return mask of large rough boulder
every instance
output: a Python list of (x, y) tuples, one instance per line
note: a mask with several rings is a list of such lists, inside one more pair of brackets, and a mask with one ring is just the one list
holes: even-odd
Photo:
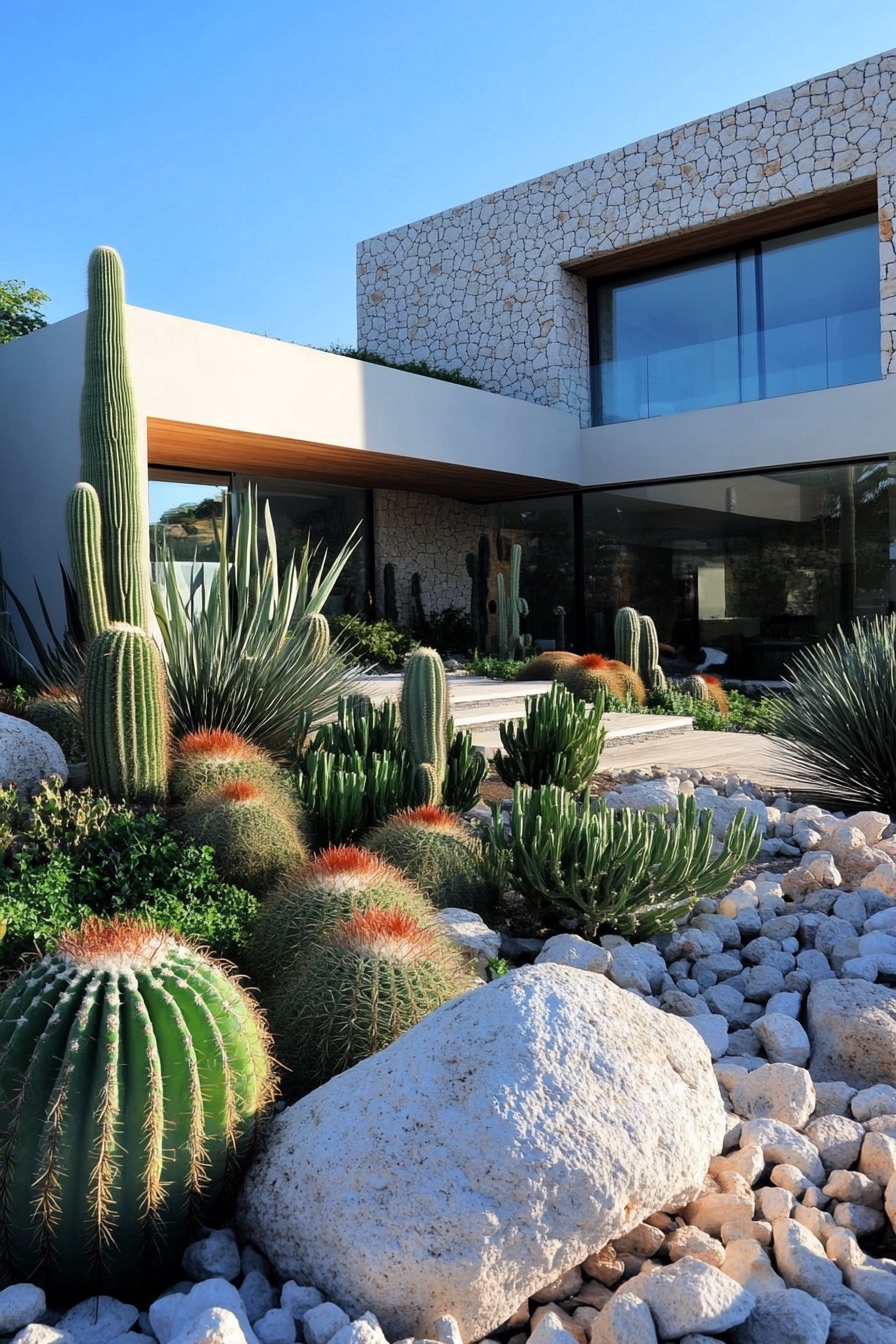
[(863, 979), (823, 980), (812, 987), (807, 1004), (807, 1029), (812, 1048), (812, 1054), (808, 1067), (815, 1081), (842, 1081), (859, 1090), (880, 1083), (896, 1084), (896, 992)]
[(42, 781), (57, 774), (65, 782), (68, 777), (68, 769), (62, 749), (50, 735), (24, 719), (0, 713), (0, 788), (14, 783), (22, 793), (30, 793), (37, 789)]
[(243, 1232), (263, 1250), (283, 1277), (315, 1284), (356, 1316), (367, 1308), (376, 1314), (389, 1338), (435, 1336), (435, 1321), (447, 1312), (457, 1317), (464, 1340), (479, 1339), (503, 1321), (531, 1294), (661, 1208), (678, 1208), (700, 1192), (710, 1157), (720, 1149), (726, 1122), (708, 1050), (689, 1023), (654, 1009), (599, 975), (558, 964), (523, 968), (443, 1006), (382, 1052), (334, 1079), (281, 1114), (249, 1172), (238, 1207)]

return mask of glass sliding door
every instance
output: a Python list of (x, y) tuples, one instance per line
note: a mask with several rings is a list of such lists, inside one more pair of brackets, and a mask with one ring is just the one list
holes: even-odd
[(521, 631), (532, 636), (533, 644), (545, 648), (555, 648), (558, 637), (558, 607), (564, 607), (565, 648), (575, 646), (575, 578), (573, 496), (566, 495), (505, 503), (492, 506), (492, 524), (495, 530), (495, 553), (492, 560), (492, 589), (496, 573), (501, 572), (507, 581), (512, 545), (519, 542), (521, 548), (520, 596), (528, 602), (529, 614), (521, 622)]
[(230, 476), (226, 474), (197, 474), (184, 471), (149, 468), (149, 489), (150, 555), (154, 578), (158, 578), (158, 565), (164, 555), (175, 563), (179, 586), (186, 599), (196, 578), (208, 585), (218, 572), (220, 540), (226, 512), (230, 507)]

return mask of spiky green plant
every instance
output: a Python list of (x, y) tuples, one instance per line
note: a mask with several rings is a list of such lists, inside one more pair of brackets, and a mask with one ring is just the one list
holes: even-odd
[(524, 719), (502, 723), (499, 730), (504, 750), (495, 752), (494, 769), (507, 785), (521, 783), (536, 787), (548, 784), (571, 790), (583, 789), (598, 768), (606, 737), (602, 721), (604, 702), (602, 693), (598, 691), (591, 706), (576, 698), (562, 685), (555, 682), (546, 695), (527, 697)]
[(169, 742), (168, 708), (164, 666), (158, 646), (145, 631), (135, 626), (115, 623), (95, 637), (88, 647), (82, 696), (87, 762), (91, 783), (114, 801), (158, 803), (166, 797)]
[(435, 1008), (473, 987), (473, 978), (460, 951), (430, 922), (424, 924), (405, 911), (374, 906), (338, 922), (295, 968), (295, 983), (283, 986), (271, 1002), (271, 1018), (280, 1057), (291, 1072), (287, 1086), (299, 1093), (307, 1092), (385, 1047)]
[(289, 869), (306, 861), (307, 851), (299, 830), (283, 803), (283, 796), (247, 779), (239, 779), (199, 794), (188, 800), (178, 823), (187, 835), (200, 845), (209, 845), (214, 851), (217, 867), (226, 881), (259, 895), (266, 895)]
[(358, 754), (366, 759), (376, 753), (400, 754), (403, 750), (400, 730), (397, 703), (387, 700), (377, 707), (365, 696), (354, 694), (340, 698), (335, 721), (323, 724), (319, 729), (314, 740), (313, 749), (338, 754), (351, 755)]
[(488, 771), (488, 763), (484, 752), (474, 747), (471, 733), (466, 730), (456, 730), (453, 719), (449, 719), (446, 735), (448, 746), (446, 761), (446, 771), (442, 793), (442, 804), (446, 809), (457, 812), (466, 812), (479, 803), (481, 785)]
[(288, 971), (341, 920), (374, 907), (404, 911), (425, 925), (435, 918), (434, 906), (402, 872), (368, 850), (348, 845), (330, 847), (308, 863), (286, 875), (279, 888), (260, 909), (247, 954), (251, 970), (267, 1002)]
[(280, 581), (276, 538), (269, 508), (265, 506), (266, 556), (259, 555), (257, 494), (249, 489), (242, 500), (231, 554), (224, 526), (214, 580), (208, 588), (202, 582), (200, 565), (186, 600), (181, 594), (176, 563), (168, 558), (161, 564), (161, 580), (153, 588), (156, 614), (165, 646), (174, 731), (179, 737), (199, 729), (223, 728), (245, 737), (281, 757), (288, 756), (303, 714), (318, 720), (333, 711), (352, 680), (336, 646), (316, 662), (314, 626), (300, 620), (322, 610), (355, 546), (352, 538), (329, 564), (324, 559), (312, 577), (314, 551), (309, 541), (298, 558), (289, 558)]
[(89, 920), (78, 933), (63, 937), (56, 952), (24, 971), (0, 996), (0, 1283), (40, 1282), (59, 1300), (102, 1292), (131, 1301), (153, 1295), (176, 1277), (188, 1237), (197, 1223), (213, 1218), (222, 1197), (247, 1158), (259, 1122), (272, 1098), (272, 1070), (266, 1029), (259, 1012), (237, 982), (208, 957), (169, 934), (139, 922)]
[(640, 616), (636, 609), (628, 606), (618, 609), (614, 622), (614, 649), (616, 659), (636, 670), (639, 666), (639, 655), (641, 632)]
[(682, 694), (687, 695), (696, 700), (709, 702), (712, 698), (707, 682), (700, 675), (695, 674), (682, 678), (675, 686)]
[(70, 495), (67, 504), (67, 525), (75, 583), (79, 604), (79, 612), (86, 639), (91, 640), (110, 624), (110, 620), (103, 568), (101, 505), (96, 489), (86, 482), (79, 482)]
[(819, 645), (800, 651), (786, 671), (791, 693), (775, 703), (775, 732), (794, 770), (842, 801), (874, 806), (888, 812), (896, 812), (896, 614), (859, 621), (851, 629), (840, 628)]
[(438, 908), (457, 907), (474, 911), (486, 918), (494, 917), (499, 895), (491, 874), (485, 869), (481, 841), (454, 816), (442, 808), (423, 806), (399, 812), (365, 836), (364, 842), (371, 851), (381, 856), (412, 879)]
[(495, 824), (488, 834), (488, 858), (497, 881), (504, 888), (520, 891), (539, 923), (574, 919), (585, 936), (593, 937), (603, 930), (645, 935), (672, 928), (701, 897), (714, 895), (729, 885), (741, 867), (755, 858), (761, 842), (757, 818), (740, 810), (725, 833), (720, 854), (714, 855), (711, 809), (698, 813), (694, 797), (680, 797), (678, 811), (671, 823), (656, 814), (625, 809), (614, 812), (600, 798), (582, 809), (572, 794), (551, 786), (530, 790), (515, 785), (509, 837), (505, 832), (502, 815), (495, 804)]
[(175, 744), (169, 778), (169, 787), (172, 801), (182, 804), (205, 790), (213, 790), (236, 780), (244, 779), (262, 786), (286, 799), (285, 778), (268, 753), (236, 734), (217, 729), (189, 733)]
[(557, 650), (550, 650), (540, 653), (523, 665), (517, 675), (518, 680), (555, 680), (559, 678), (563, 669), (577, 665), (581, 656), (569, 651)]
[(324, 662), (331, 647), (331, 635), (329, 623), (326, 616), (320, 611), (305, 613), (299, 620), (295, 634), (306, 646), (309, 665), (314, 668)]
[(318, 849), (330, 845), (348, 843), (371, 826), (378, 824), (398, 808), (407, 804), (413, 792), (413, 766), (406, 754), (371, 753), (367, 756), (331, 753), (323, 750), (312, 749), (301, 758), (292, 771), (293, 788), (303, 807), (306, 831), (313, 848)]
[(54, 738), (62, 748), (67, 762), (71, 763), (84, 761), (86, 756), (83, 713), (79, 697), (72, 691), (59, 688), (50, 688), (27, 705), (27, 716), (31, 722)]
[(666, 678), (659, 664), (659, 643), (655, 624), (650, 617), (642, 614), (639, 618), (640, 625), (639, 634), (639, 648), (637, 670), (648, 692), (655, 693), (664, 689), (666, 685)]
[[(439, 803), (441, 799), (447, 763), (448, 688), (444, 665), (436, 650), (422, 647), (413, 651), (406, 660), (401, 697), (401, 719), (403, 742), (415, 768), (415, 798), (421, 803)], [(422, 766), (429, 766), (431, 773), (422, 770)]]

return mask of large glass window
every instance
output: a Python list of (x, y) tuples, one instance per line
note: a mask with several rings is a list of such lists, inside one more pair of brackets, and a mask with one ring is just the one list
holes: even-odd
[(613, 423), (872, 380), (880, 377), (878, 237), (876, 215), (870, 213), (620, 280), (590, 283), (594, 364), (594, 423)]
[(702, 648), (719, 648), (729, 657), (725, 669), (731, 676), (777, 678), (798, 650), (829, 634), (839, 623), (896, 610), (896, 480), (889, 461), (883, 460), (587, 493), (584, 497), (584, 567), (586, 627), (584, 644), (604, 652), (611, 645), (613, 619), (619, 607), (631, 605), (654, 618), (662, 644), (693, 664)]
[[(575, 572), (573, 529), (573, 497), (568, 495), (497, 504), (492, 507), (492, 520), (496, 541), (492, 564), (492, 573), (502, 572), (507, 579), (512, 545), (519, 542), (521, 548), (520, 596), (528, 602), (529, 613), (521, 622), (521, 631), (532, 636), (534, 646), (553, 649), (561, 638), (567, 648), (574, 644)], [(562, 619), (556, 608), (563, 607)]]

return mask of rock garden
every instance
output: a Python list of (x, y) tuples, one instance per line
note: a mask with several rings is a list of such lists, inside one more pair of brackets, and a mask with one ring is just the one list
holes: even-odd
[[(650, 620), (623, 609), (614, 660), (554, 655), (533, 669), (556, 684), (503, 729), (493, 769), (508, 796), (481, 803), (487, 763), (452, 721), (444, 665), (432, 648), (408, 655), (399, 705), (370, 703), (321, 613), (346, 552), (324, 565), (306, 551), (282, 564), (249, 495), (212, 581), (183, 594), (172, 565), (151, 578), (143, 556), (142, 495), (123, 335), (123, 281), (117, 255), (102, 248), (91, 257), (80, 482), (68, 503), (72, 615), (66, 635), (38, 647), (0, 716), (0, 1339), (18, 1344), (470, 1344), (709, 1344), (896, 1344), (896, 617), (855, 627), (804, 656), (776, 713), (776, 730), (818, 783), (820, 803), (761, 789), (743, 778), (658, 770), (594, 782), (603, 750), (605, 698), (664, 692)], [(708, 678), (681, 691), (724, 709), (724, 688)], [(502, 609), (517, 642), (512, 586)]]

